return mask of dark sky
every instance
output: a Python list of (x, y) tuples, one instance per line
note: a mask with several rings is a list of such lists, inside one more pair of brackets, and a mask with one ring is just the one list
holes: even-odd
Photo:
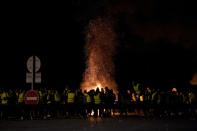
[(155, 0), (67, 0), (64, 2), (26, 2), (7, 2), (1, 4), (1, 40), (0, 57), (1, 61), (0, 68), (0, 86), (14, 87), (18, 86), (29, 88), (25, 83), (26, 63), (27, 58), (32, 55), (36, 55), (40, 57), (42, 62), (42, 69), (43, 81), (42, 86), (49, 87), (61, 88), (68, 84), (69, 85), (75, 87), (79, 86), (85, 66), (84, 49), (84, 36), (85, 28), (88, 24), (89, 20), (96, 18), (98, 16), (112, 16), (115, 23), (115, 30), (118, 36), (118, 41), (119, 45), (117, 50), (117, 54), (115, 58), (116, 70), (116, 78), (119, 86), (128, 86), (131, 80), (140, 80), (149, 83), (166, 83), (188, 81), (193, 73), (197, 71), (197, 57), (196, 44), (197, 18), (195, 4), (187, 1)]

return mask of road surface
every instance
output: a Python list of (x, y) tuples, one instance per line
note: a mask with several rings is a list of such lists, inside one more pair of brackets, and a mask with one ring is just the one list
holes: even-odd
[(83, 119), (76, 118), (70, 119), (66, 119), (44, 120), (25, 120), (21, 121), (11, 120), (0, 121), (0, 131), (197, 131), (197, 121), (195, 120), (182, 120), (184, 119), (176, 120), (145, 120), (142, 118), (137, 117), (117, 118), (95, 118), (91, 117), (93, 118)]

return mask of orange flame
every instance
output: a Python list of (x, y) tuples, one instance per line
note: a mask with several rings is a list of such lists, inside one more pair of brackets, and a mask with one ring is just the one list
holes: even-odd
[(86, 33), (86, 47), (85, 45), (87, 61), (86, 62), (86, 69), (84, 73), (83, 80), (81, 84), (81, 89), (83, 90), (87, 90), (87, 91), (98, 88), (100, 89), (106, 87), (110, 88), (108, 89), (113, 89), (113, 90), (117, 95), (117, 85), (114, 79), (114, 69), (113, 56), (115, 55), (117, 42), (116, 41), (116, 35), (113, 29), (112, 24), (108, 19), (101, 18), (97, 18), (97, 19), (90, 21), (87, 32)]

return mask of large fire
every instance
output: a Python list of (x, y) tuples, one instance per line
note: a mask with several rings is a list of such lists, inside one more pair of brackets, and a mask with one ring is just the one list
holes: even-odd
[(84, 73), (83, 80), (81, 84), (81, 88), (82, 90), (86, 90), (88, 91), (92, 89), (96, 89), (97, 87), (101, 89), (102, 88), (108, 87), (109, 89), (113, 89), (113, 90), (117, 95), (117, 85), (114, 79), (114, 68), (113, 58), (115, 54), (116, 50), (116, 43), (117, 45), (116, 38), (116, 34), (113, 29), (112, 23), (106, 18), (100, 18), (100, 17), (96, 19), (91, 21), (90, 22), (87, 29), (86, 36), (86, 47), (85, 45), (86, 57), (87, 61), (86, 62), (86, 69)]

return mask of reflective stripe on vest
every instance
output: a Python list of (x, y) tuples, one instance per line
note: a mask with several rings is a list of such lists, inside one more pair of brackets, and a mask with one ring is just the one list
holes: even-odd
[(68, 93), (68, 97), (67, 102), (70, 103), (74, 103), (74, 99), (75, 95), (74, 93)]

